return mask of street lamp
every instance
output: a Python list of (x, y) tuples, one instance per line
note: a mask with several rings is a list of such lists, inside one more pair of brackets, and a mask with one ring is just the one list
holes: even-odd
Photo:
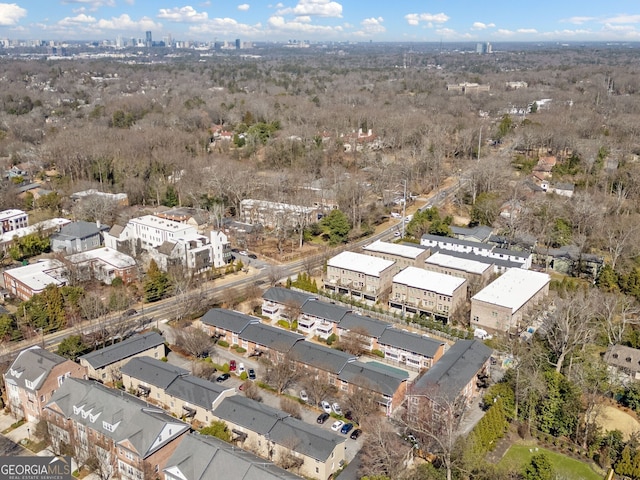
[(403, 197), (403, 203), (402, 224), (402, 232), (401, 238), (405, 238), (405, 231), (406, 211), (406, 193), (407, 181), (405, 178), (403, 181), (404, 190)]
[(28, 437), (29, 441), (31, 440), (30, 437), (30, 429), (28, 426), (27, 429)]

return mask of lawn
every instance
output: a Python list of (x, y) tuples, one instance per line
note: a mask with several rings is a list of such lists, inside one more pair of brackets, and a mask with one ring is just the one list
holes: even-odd
[(534, 455), (541, 453), (545, 453), (549, 459), (553, 467), (556, 474), (569, 480), (602, 480), (603, 476), (597, 473), (587, 464), (558, 453), (543, 448), (527, 445), (516, 445), (511, 446), (499, 463), (499, 468), (514, 468), (519, 471), (527, 464)]

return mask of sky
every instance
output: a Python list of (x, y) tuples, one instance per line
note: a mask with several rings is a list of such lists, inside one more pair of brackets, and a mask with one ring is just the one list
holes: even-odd
[(337, 41), (486, 42), (517, 41), (533, 42), (640, 41), (640, 0), (492, 0), (289, 0), (274, 2), (267, 0), (209, 0), (205, 1), (155, 0), (17, 0), (5, 3), (0, 0), (0, 38), (55, 40), (113, 40), (119, 35), (128, 38), (144, 38), (146, 31), (151, 31), (155, 41), (169, 35), (175, 40), (217, 41), (286, 41), (290, 40)]

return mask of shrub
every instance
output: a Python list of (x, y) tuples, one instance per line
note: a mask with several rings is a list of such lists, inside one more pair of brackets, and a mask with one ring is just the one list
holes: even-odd
[(164, 356), (160, 359), (162, 362), (166, 362), (164, 363), (168, 362), (168, 360), (166, 356)]
[(380, 351), (382, 350), (375, 349), (371, 351), (372, 354), (381, 358), (384, 358), (385, 356), (384, 352)]
[(227, 348), (228, 346), (229, 348), (229, 343), (224, 340), (219, 340), (217, 343), (219, 346)]
[(221, 369), (224, 373), (228, 373), (230, 371), (230, 367), (229, 363), (224, 363), (226, 364), (223, 364)]
[(242, 347), (237, 346), (239, 347), (236, 348), (236, 352), (240, 354), (246, 352), (246, 349)]
[(240, 375), (240, 379), (244, 381), (247, 380), (248, 376), (247, 372), (245, 371), (243, 371)]
[(326, 340), (326, 344), (330, 346), (337, 340), (337, 335), (335, 334), (331, 334)]

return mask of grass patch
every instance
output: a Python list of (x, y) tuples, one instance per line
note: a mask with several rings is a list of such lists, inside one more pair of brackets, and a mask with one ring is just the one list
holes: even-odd
[(33, 453), (37, 453), (43, 450), (47, 447), (47, 442), (43, 440), (38, 441), (26, 440), (24, 444), (23, 445)]
[(2, 431), (2, 434), (6, 434), (12, 431), (21, 426), (25, 423), (25, 419), (23, 418), (12, 424), (11, 425), (11, 426)]
[[(570, 480), (602, 480), (602, 475), (595, 472), (589, 464), (573, 459), (565, 455), (544, 448), (527, 445), (512, 445), (501, 460), (498, 465), (502, 470), (514, 469), (520, 472), (533, 456), (540, 453), (546, 454), (554, 469), (554, 473), (560, 477)], [(534, 450), (532, 453), (530, 449)]]

